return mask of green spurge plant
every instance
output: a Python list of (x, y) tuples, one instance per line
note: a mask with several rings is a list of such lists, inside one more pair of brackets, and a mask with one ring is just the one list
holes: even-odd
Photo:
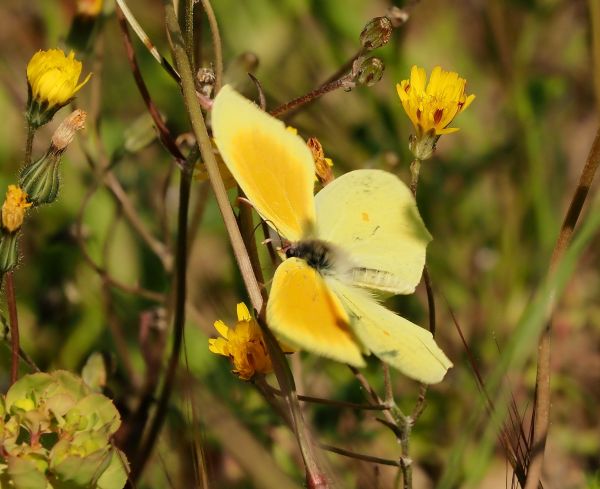
[(0, 489), (71, 489), (82, 488), (105, 489), (119, 489), (125, 486), (128, 468), (125, 455), (111, 444), (111, 437), (121, 425), (120, 415), (110, 399), (92, 389), (74, 374), (60, 370), (50, 373), (37, 373), (24, 376), (11, 387), (5, 396), (0, 397)]

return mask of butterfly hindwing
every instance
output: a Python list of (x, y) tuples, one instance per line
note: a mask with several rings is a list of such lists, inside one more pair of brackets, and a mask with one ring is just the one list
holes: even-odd
[(397, 294), (412, 293), (420, 280), (425, 261), (426, 247), (431, 238), (418, 212), (414, 198), (406, 185), (393, 174), (380, 170), (355, 170), (341, 176), (322, 189), (315, 197), (317, 212), (317, 237), (336, 244), (349, 254), (356, 267), (352, 274), (355, 285)]
[(440, 382), (448, 369), (452, 367), (452, 363), (438, 346), (430, 332), (392, 312), (375, 301), (367, 291), (343, 283), (335, 279), (328, 279), (327, 283), (339, 298), (351, 317), (351, 323), (354, 332), (365, 348), (381, 359), (407, 376), (424, 383), (431, 384)]

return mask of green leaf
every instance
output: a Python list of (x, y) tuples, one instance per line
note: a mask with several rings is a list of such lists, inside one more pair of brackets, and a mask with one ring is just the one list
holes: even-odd
[(102, 394), (95, 393), (87, 396), (79, 401), (75, 408), (86, 416), (88, 420), (87, 430), (94, 430), (107, 429), (108, 434), (114, 433), (119, 427), (121, 422), (119, 413), (112, 401)]
[(44, 474), (40, 472), (35, 462), (29, 459), (17, 457), (8, 457), (8, 473), (12, 480), (14, 489), (45, 489), (48, 487), (48, 483)]
[(70, 394), (78, 400), (89, 394), (89, 390), (80, 377), (70, 372), (63, 370), (58, 370), (52, 373), (52, 375), (63, 392)]
[[(46, 388), (54, 382), (50, 374), (42, 373), (36, 373), (24, 376), (15, 383), (8, 391), (6, 395), (6, 409), (9, 413), (14, 403), (30, 397), (32, 392), (37, 393), (41, 393)], [(37, 395), (34, 400), (38, 399)]]
[(100, 392), (102, 388), (106, 385), (107, 375), (106, 363), (102, 354), (94, 351), (88, 358), (81, 372), (82, 378), (85, 384), (95, 391)]
[(51, 464), (50, 469), (53, 476), (53, 487), (57, 488), (85, 488), (94, 487), (98, 479), (110, 463), (111, 458), (109, 450), (105, 448), (90, 454), (84, 457), (77, 455), (68, 455), (61, 460), (58, 464), (53, 463), (55, 459), (51, 458)]
[(102, 474), (97, 483), (97, 489), (122, 489), (126, 483), (129, 471), (129, 465), (126, 457), (124, 453), (117, 449), (111, 451), (112, 454), (110, 463), (107, 469)]

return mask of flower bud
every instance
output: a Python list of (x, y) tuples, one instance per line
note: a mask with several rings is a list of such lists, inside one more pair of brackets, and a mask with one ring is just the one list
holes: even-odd
[(376, 17), (366, 24), (360, 35), (360, 41), (362, 46), (368, 51), (373, 50), (385, 45), (389, 42), (393, 28), (391, 20), (387, 17)]
[(356, 79), (356, 84), (369, 87), (373, 86), (381, 80), (385, 67), (385, 66), (382, 60), (376, 57), (370, 57), (362, 62), (358, 68)]
[(51, 203), (56, 200), (60, 186), (59, 165), (63, 154), (67, 147), (73, 140), (76, 133), (84, 127), (87, 114), (81, 110), (76, 110), (62, 122), (53, 135), (49, 149), (43, 156), (23, 169), (20, 175), (19, 185), (24, 189), (28, 196), (30, 202), (36, 206)]
[(203, 67), (198, 70), (196, 76), (197, 84), (199, 91), (207, 97), (211, 97), (215, 86), (216, 76), (213, 69), (204, 67)]
[(409, 15), (407, 11), (400, 8), (396, 6), (391, 6), (386, 15), (390, 21), (393, 28), (397, 28), (401, 26), (407, 22), (409, 18)]
[(432, 157), (436, 148), (436, 144), (440, 137), (440, 136), (431, 131), (416, 137), (414, 134), (409, 137), (409, 149), (417, 160), (426, 160)]
[(55, 131), (51, 139), (51, 149), (55, 152), (64, 151), (69, 144), (74, 140), (76, 133), (84, 128), (87, 116), (85, 111), (77, 109), (64, 120)]
[(15, 268), (18, 263), (18, 233), (10, 233), (2, 232), (0, 235), (0, 275), (6, 273)]

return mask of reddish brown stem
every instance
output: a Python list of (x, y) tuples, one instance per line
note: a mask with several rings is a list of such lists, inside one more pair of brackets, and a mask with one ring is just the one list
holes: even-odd
[(15, 293), (13, 271), (6, 272), (6, 298), (8, 307), (11, 338), (11, 366), (10, 385), (14, 384), (18, 378), (19, 356), (20, 344), (18, 320)]
[(341, 78), (323, 85), (302, 96), (292, 100), (270, 111), (270, 114), (276, 117), (280, 116), (289, 111), (300, 107), (331, 91), (335, 90), (343, 86), (344, 82), (347, 81), (343, 78)]

